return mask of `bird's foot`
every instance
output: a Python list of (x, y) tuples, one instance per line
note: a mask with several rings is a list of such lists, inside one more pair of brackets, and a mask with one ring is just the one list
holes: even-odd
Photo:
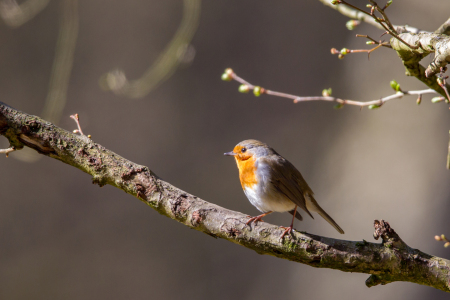
[(265, 222), (262, 220), (262, 216), (263, 217), (267, 214), (262, 214), (264, 215), (260, 215), (255, 217), (248, 216), (246, 216), (250, 218), (246, 223), (246, 225), (248, 225), (252, 222), (256, 224), (256, 223), (260, 221), (261, 222)]
[(288, 227), (281, 226), (279, 227), (285, 229), (285, 230), (282, 234), (280, 238), (282, 240), (285, 235), (287, 234), (291, 235), (292, 231), (293, 230), (294, 230), (292, 226)]

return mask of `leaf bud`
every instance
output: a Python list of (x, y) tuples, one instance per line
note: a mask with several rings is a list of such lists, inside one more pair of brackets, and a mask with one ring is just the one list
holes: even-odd
[(257, 86), (255, 86), (253, 90), (254, 95), (257, 97), (258, 97), (263, 93), (263, 89), (261, 87)]
[(245, 84), (243, 84), (239, 86), (239, 89), (238, 89), (240, 93), (248, 93), (250, 90), (249, 86)]
[(369, 105), (368, 108), (369, 109), (376, 109), (381, 107), (381, 105), (375, 104), (371, 104), (373, 105)]
[(444, 101), (444, 97), (440, 96), (438, 97), (433, 97), (431, 100), (432, 103), (438, 103)]
[(326, 89), (323, 89), (322, 94), (323, 97), (327, 97), (331, 96), (332, 92), (332, 89), (330, 88)]
[(390, 81), (390, 84), (391, 88), (392, 88), (396, 91), (400, 91), (400, 86), (395, 80), (391, 80), (393, 81)]

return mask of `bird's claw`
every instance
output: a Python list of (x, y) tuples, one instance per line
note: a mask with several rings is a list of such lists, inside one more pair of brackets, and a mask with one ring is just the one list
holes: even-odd
[(292, 231), (293, 229), (294, 231), (293, 227), (287, 227), (281, 226), (279, 227), (285, 229), (280, 238), (281, 241), (286, 234), (287, 234), (291, 235)]
[(265, 222), (262, 219), (263, 216), (255, 216), (257, 217), (246, 216), (250, 218), (246, 223), (246, 225), (248, 225), (252, 222), (256, 224), (258, 222)]

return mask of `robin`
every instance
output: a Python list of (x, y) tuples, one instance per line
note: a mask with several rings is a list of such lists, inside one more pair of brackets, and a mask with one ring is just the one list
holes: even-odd
[(314, 219), (312, 212), (316, 212), (335, 228), (339, 233), (344, 234), (344, 232), (338, 224), (322, 209), (314, 198), (313, 192), (298, 170), (287, 160), (266, 144), (256, 140), (245, 140), (236, 145), (232, 152), (223, 153), (225, 155), (234, 156), (239, 172), (240, 181), (245, 194), (253, 206), (255, 206), (263, 214), (251, 218), (246, 224), (255, 223), (262, 220), (263, 217), (273, 212), (288, 212), (293, 215), (292, 221), (290, 227), (281, 227), (285, 229), (281, 238), (292, 231), (295, 218), (302, 220), (303, 218), (297, 210), (299, 206)]

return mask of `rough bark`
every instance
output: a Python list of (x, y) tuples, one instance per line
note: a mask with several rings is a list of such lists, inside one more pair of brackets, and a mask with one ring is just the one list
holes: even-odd
[[(441, 68), (445, 68), (450, 60), (450, 37), (444, 34), (428, 33), (420, 33), (416, 34), (407, 32), (399, 35), (401, 38), (409, 44), (418, 47), (417, 49), (412, 49), (394, 37), (390, 41), (391, 45), (401, 59), (406, 70), (406, 75), (415, 77), (442, 95), (446, 96), (445, 91), (438, 85), (436, 74), (439, 73)], [(432, 62), (425, 69), (419, 62), (430, 53), (434, 53), (435, 56)], [(447, 84), (447, 89), (450, 88)]]
[(20, 149), (26, 146), (36, 150), (40, 154), (56, 159), (73, 166), (91, 175), (94, 183), (101, 185), (109, 184), (119, 188), (139, 199), (160, 213), (185, 225), (216, 238), (222, 238), (253, 250), (260, 254), (266, 254), (319, 268), (337, 269), (346, 272), (354, 272), (371, 274), (366, 283), (367, 287), (398, 281), (414, 282), (450, 292), (450, 261), (424, 253), (405, 244), (386, 221), (375, 221), (375, 239), (382, 238), (382, 244), (371, 243), (366, 241), (350, 241), (328, 238), (306, 233), (293, 232), (291, 236), (280, 240), (283, 229), (277, 226), (261, 222), (247, 226), (247, 215), (229, 210), (205, 201), (183, 191), (160, 179), (147, 167), (136, 164), (125, 159), (86, 137), (73, 134), (37, 117), (20, 112), (0, 102), (0, 134), (6, 137), (14, 149)]

